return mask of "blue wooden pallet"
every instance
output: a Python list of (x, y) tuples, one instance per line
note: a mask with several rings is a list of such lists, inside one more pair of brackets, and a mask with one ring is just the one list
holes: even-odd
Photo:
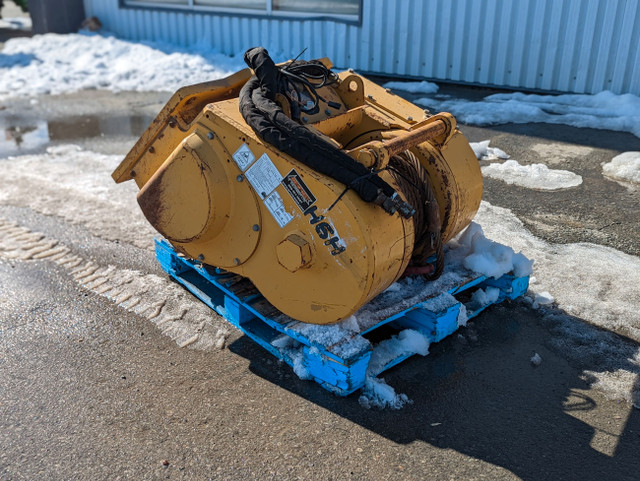
[[(528, 290), (529, 277), (517, 277), (508, 274), (495, 279), (467, 271), (464, 276), (443, 275), (439, 292), (427, 294), (424, 298), (412, 298), (407, 302), (400, 302), (390, 294), (383, 293), (360, 310), (366, 314), (367, 323), (355, 332), (339, 325), (319, 326), (299, 322), (284, 315), (268, 302), (248, 279), (226, 271), (201, 264), (177, 254), (166, 240), (156, 238), (156, 255), (163, 269), (202, 301), (266, 350), (293, 367), (296, 374), (307, 379), (313, 379), (327, 389), (339, 395), (345, 396), (363, 387), (367, 375), (376, 376), (412, 356), (416, 352), (402, 352), (392, 359), (385, 359), (383, 365), (377, 365), (373, 373), (369, 364), (375, 348), (365, 336), (383, 326), (391, 326), (396, 330), (413, 329), (423, 334), (432, 342), (437, 342), (458, 330), (460, 313), (466, 311), (466, 319), (474, 317), (490, 305), (521, 296)], [(490, 287), (499, 289), (498, 299), (488, 304), (480, 305), (470, 298), (473, 291)], [(466, 298), (465, 302), (459, 301), (451, 296)]]

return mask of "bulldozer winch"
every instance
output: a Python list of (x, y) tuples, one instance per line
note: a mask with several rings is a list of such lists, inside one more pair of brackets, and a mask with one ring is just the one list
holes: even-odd
[(263, 48), (248, 50), (244, 57), (250, 67), (221, 80), (190, 86), (178, 90), (114, 172), (116, 183), (134, 179), (140, 189), (137, 200), (146, 218), (183, 256), (249, 278), (274, 307), (293, 319), (316, 324), (331, 324), (348, 317), (404, 275), (421, 275), (436, 279), (444, 267), (443, 245), (471, 222), (481, 202), (482, 179), (478, 160), (449, 113), (431, 114), (350, 70), (335, 74), (328, 60), (292, 61), (276, 66)]

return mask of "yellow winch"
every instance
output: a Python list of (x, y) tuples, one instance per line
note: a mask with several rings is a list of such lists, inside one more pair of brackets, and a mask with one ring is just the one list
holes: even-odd
[(114, 172), (116, 183), (134, 179), (139, 187), (138, 202), (148, 221), (184, 256), (249, 278), (270, 303), (289, 317), (309, 323), (328, 324), (345, 319), (407, 272), (435, 276), (442, 270), (442, 245), (466, 227), (475, 215), (482, 197), (482, 178), (477, 158), (450, 113), (432, 115), (350, 70), (335, 75), (329, 61), (292, 61), (276, 67), (263, 48), (248, 50), (244, 58), (251, 67), (221, 80), (185, 87), (178, 90)]

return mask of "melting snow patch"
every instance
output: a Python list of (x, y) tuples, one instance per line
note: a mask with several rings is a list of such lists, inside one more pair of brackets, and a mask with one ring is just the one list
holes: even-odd
[(489, 147), (490, 140), (486, 140), (479, 142), (471, 142), (470, 145), (476, 156), (480, 160), (489, 160), (504, 159), (508, 159), (510, 156), (500, 149), (493, 147)]
[(74, 145), (61, 145), (48, 148), (45, 154), (28, 155), (0, 160), (0, 168), (3, 174), (0, 178), (0, 202), (27, 207), (44, 214), (59, 216), (74, 224), (81, 224), (94, 234), (105, 239), (131, 243), (142, 248), (153, 249), (153, 237), (156, 233), (143, 215), (136, 202), (137, 186), (132, 182), (115, 184), (110, 175), (123, 158), (117, 155), (106, 155), (84, 150)]
[(640, 349), (636, 344), (626, 343), (618, 336), (606, 331), (592, 328), (587, 323), (624, 335), (640, 343), (640, 318), (638, 314), (638, 300), (640, 296), (640, 259), (608, 247), (588, 243), (566, 244), (551, 244), (532, 235), (511, 211), (482, 202), (476, 218), (490, 237), (519, 249), (526, 255), (536, 259), (536, 283), (529, 288), (542, 299), (552, 298), (558, 309), (544, 310), (544, 317), (552, 326), (553, 336), (550, 340), (563, 354), (580, 362), (585, 370), (585, 378), (612, 398), (630, 400), (637, 377), (640, 373)]
[(613, 158), (611, 162), (603, 164), (603, 174), (606, 176), (618, 181), (640, 184), (640, 152), (625, 152)]
[(438, 92), (439, 87), (434, 83), (426, 81), (416, 82), (412, 82), (392, 81), (384, 84), (382, 87), (395, 90), (400, 90), (412, 93), (422, 93), (426, 94)]
[(461, 122), (478, 125), (489, 125), (509, 123), (525, 123), (540, 122), (554, 124), (562, 124), (582, 128), (604, 129), (630, 132), (640, 138), (640, 97), (630, 94), (616, 95), (607, 90), (594, 95), (571, 94), (559, 95), (530, 95), (519, 93), (491, 95), (480, 101), (469, 101), (460, 99), (441, 101), (431, 98), (422, 98), (415, 102), (434, 110), (451, 112)]
[(503, 163), (493, 163), (481, 169), (484, 176), (504, 181), (506, 183), (532, 189), (547, 190), (555, 190), (574, 187), (582, 184), (582, 177), (570, 171), (550, 169), (544, 164), (521, 165), (515, 160), (508, 160)]

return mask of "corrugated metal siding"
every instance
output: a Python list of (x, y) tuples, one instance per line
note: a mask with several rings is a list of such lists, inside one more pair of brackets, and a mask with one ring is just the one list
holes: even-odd
[(306, 58), (329, 56), (337, 67), (350, 67), (366, 72), (514, 88), (587, 93), (595, 93), (603, 90), (640, 95), (640, 0), (363, 0), (362, 26), (330, 21), (246, 17), (118, 7), (118, 0), (84, 0), (87, 14), (98, 16), (106, 29), (124, 38), (135, 40), (161, 40), (184, 46), (203, 42), (226, 54), (237, 54), (252, 46), (262, 45), (287, 57), (295, 56), (307, 46)]

